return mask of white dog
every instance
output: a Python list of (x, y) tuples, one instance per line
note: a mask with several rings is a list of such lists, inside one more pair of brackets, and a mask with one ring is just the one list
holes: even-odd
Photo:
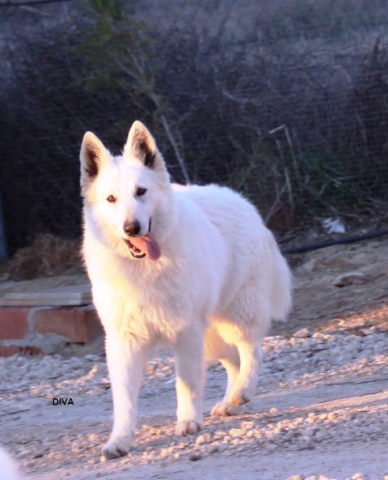
[(213, 408), (212, 415), (232, 415), (237, 413), (240, 406), (250, 400), (254, 394), (261, 357), (261, 341), (270, 327), (271, 319), (284, 320), (291, 306), (291, 273), (270, 231), (266, 227), (253, 205), (228, 188), (216, 186), (181, 186), (170, 183), (165, 164), (152, 136), (143, 124), (135, 122), (130, 130), (122, 156), (113, 157), (95, 135), (89, 132), (84, 135), (81, 151), (81, 186), (84, 199), (84, 235), (83, 254), (92, 286), (94, 302), (106, 332), (106, 351), (114, 405), (114, 422), (112, 434), (102, 450), (107, 459), (127, 454), (133, 441), (142, 371), (149, 349), (157, 345), (170, 345), (174, 351), (176, 366), (177, 417), (176, 434), (183, 435), (199, 432), (202, 424), (202, 405), (204, 370), (204, 359), (219, 359), (227, 371), (227, 386), (224, 399)]

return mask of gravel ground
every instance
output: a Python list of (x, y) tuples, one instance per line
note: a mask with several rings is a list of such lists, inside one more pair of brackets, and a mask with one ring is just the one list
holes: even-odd
[[(386, 441), (388, 436), (388, 345), (386, 333), (369, 327), (352, 334), (343, 329), (336, 333), (312, 332), (303, 328), (290, 337), (278, 336), (267, 338), (264, 344), (265, 362), (262, 369), (257, 396), (242, 415), (225, 419), (206, 417), (204, 430), (196, 437), (175, 437), (173, 433), (174, 409), (174, 377), (172, 357), (166, 352), (149, 362), (141, 394), (139, 426), (133, 452), (124, 459), (104, 463), (99, 450), (110, 430), (111, 396), (104, 354), (91, 354), (81, 357), (64, 358), (58, 355), (41, 358), (11, 357), (0, 360), (3, 375), (0, 381), (2, 441), (19, 461), (28, 478), (51, 478), (50, 472), (59, 468), (60, 475), (76, 478), (97, 478), (108, 475), (115, 478), (132, 467), (142, 465), (189, 464), (213, 456), (217, 458), (235, 456), (248, 459), (257, 454), (260, 463), (273, 453), (282, 453), (285, 459), (299, 452), (337, 446)], [(222, 367), (214, 365), (209, 368), (206, 392), (206, 410), (221, 397), (225, 380)], [(314, 471), (303, 472), (291, 469), (283, 478), (338, 478), (318, 468)], [(368, 470), (340, 478), (384, 478), (388, 473), (388, 462), (385, 469), (371, 476)], [(75, 405), (53, 405), (53, 398), (71, 398)]]
[[(381, 260), (388, 251), (388, 241), (371, 243), (369, 251), (365, 246), (325, 250), (314, 257), (310, 253), (296, 268), (295, 310), (289, 324), (277, 327), (264, 344), (264, 360), (256, 396), (239, 417), (209, 417), (210, 408), (222, 397), (226, 379), (222, 368), (214, 363), (209, 367), (205, 396), (205, 428), (198, 436), (174, 437), (175, 403), (173, 360), (169, 351), (158, 352), (148, 363), (141, 392), (137, 435), (133, 450), (127, 457), (107, 462), (101, 458), (101, 447), (110, 433), (112, 412), (111, 394), (105, 359), (101, 346), (91, 350), (79, 349), (70, 354), (30, 358), (19, 356), (0, 358), (0, 442), (15, 456), (26, 479), (56, 480), (60, 478), (88, 479), (107, 478), (114, 480), (154, 478), (210, 480), (232, 479), (291, 480), (388, 480), (387, 440), (388, 433), (388, 308), (381, 299), (388, 286), (387, 267)], [(333, 286), (332, 278), (355, 268), (367, 275), (367, 282), (338, 288)], [(52, 405), (56, 398), (72, 399), (73, 405)], [(364, 304), (364, 312), (348, 314), (352, 306)]]

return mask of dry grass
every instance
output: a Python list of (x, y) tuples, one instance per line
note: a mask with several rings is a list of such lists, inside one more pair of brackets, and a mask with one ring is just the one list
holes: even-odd
[(79, 240), (68, 240), (49, 234), (38, 234), (33, 242), (31, 246), (20, 249), (9, 263), (7, 269), (10, 280), (26, 280), (46, 276), (58, 275), (70, 271), (73, 273), (78, 273), (83, 271), (80, 255), (80, 244)]

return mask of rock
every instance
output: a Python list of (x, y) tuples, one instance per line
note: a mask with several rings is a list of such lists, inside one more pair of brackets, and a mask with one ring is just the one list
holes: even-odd
[(223, 442), (218, 445), (218, 451), (221, 453), (225, 451), (228, 448), (228, 444), (225, 442)]
[(311, 336), (311, 335), (310, 331), (306, 328), (303, 328), (294, 333), (294, 337), (299, 338), (306, 338)]
[(368, 280), (367, 275), (361, 272), (350, 272), (339, 275), (335, 278), (333, 282), (333, 285), (337, 287), (343, 287), (355, 284), (360, 285), (366, 283)]
[(205, 443), (206, 440), (205, 439), (204, 435), (200, 435), (196, 438), (195, 442), (197, 445), (201, 445), (201, 444)]
[(190, 454), (189, 460), (194, 462), (199, 460), (202, 459), (202, 455), (199, 453), (195, 453), (191, 455)]

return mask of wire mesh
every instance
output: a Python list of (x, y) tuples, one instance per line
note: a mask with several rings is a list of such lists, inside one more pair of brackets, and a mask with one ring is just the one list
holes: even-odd
[(0, 193), (8, 248), (11, 253), (30, 243), (37, 234), (46, 232), (66, 238), (74, 238), (81, 235), (81, 212), (78, 153), (84, 131), (92, 130), (116, 153), (123, 147), (130, 123), (136, 119), (144, 121), (156, 137), (174, 180), (203, 183), (214, 182), (228, 185), (242, 192), (256, 204), (270, 227), (282, 237), (289, 231), (331, 215), (355, 216), (380, 212), (385, 209), (388, 198), (387, 134), (388, 128), (388, 13), (385, 0), (319, 0), (312, 2), (301, 0), (170, 0), (167, 4), (156, 0), (128, 1), (113, 0), (25, 2), (0, 1), (0, 53), (4, 67), (0, 77)]

